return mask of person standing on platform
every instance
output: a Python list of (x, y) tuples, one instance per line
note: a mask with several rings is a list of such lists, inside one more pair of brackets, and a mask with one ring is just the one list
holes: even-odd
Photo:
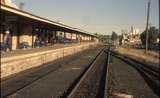
[(11, 47), (12, 43), (12, 37), (11, 37), (9, 29), (8, 28), (5, 32), (6, 36), (5, 45), (5, 51), (11, 51), (12, 49), (12, 45)]

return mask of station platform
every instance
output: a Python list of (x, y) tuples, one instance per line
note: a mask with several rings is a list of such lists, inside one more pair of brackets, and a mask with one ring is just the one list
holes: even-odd
[(53, 46), (44, 47), (40, 48), (29, 49), (23, 50), (17, 50), (0, 55), (2, 56), (1, 61), (1, 78), (4, 79), (20, 72), (43, 65), (50, 63), (51, 63), (56, 60), (61, 59), (67, 56), (72, 55), (74, 54), (82, 51), (88, 49), (93, 46), (93, 47), (97, 45), (96, 43), (83, 43), (79, 44), (57, 44)]
[[(25, 73), (17, 75), (17, 76), (6, 80), (2, 82), (1, 83), (1, 91), (2, 89), (1, 96), (3, 98), (47, 98), (62, 98), (59, 96), (62, 96), (68, 88), (70, 86), (71, 86), (74, 81), (94, 59), (99, 52), (104, 48), (102, 47), (95, 47), (93, 48), (87, 49), (80, 53), (66, 57), (58, 62), (49, 65), (43, 66), (37, 70), (32, 69)], [(59, 65), (60, 63), (60, 67)]]
[[(63, 48), (72, 46), (81, 45), (77, 43), (73, 43), (71, 44), (57, 44), (50, 46), (46, 46), (38, 48), (33, 48), (23, 49), (19, 49), (7, 52), (2, 52), (1, 54), (1, 58), (5, 58), (17, 56), (23, 55), (30, 54), (38, 52), (42, 52), (55, 49)], [(86, 43), (80, 43), (83, 44), (88, 44)]]

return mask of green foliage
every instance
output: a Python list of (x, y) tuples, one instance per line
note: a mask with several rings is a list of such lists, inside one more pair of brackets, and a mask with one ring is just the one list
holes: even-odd
[(118, 36), (116, 32), (112, 32), (111, 39), (112, 40), (114, 41), (118, 39)]
[(98, 36), (98, 33), (94, 33), (94, 35)]
[[(154, 45), (152, 44), (156, 43), (156, 41), (159, 36), (158, 28), (157, 30), (155, 27), (151, 27), (148, 31), (148, 42), (149, 46)], [(143, 45), (147, 44), (146, 43), (146, 29), (145, 31), (141, 33), (140, 38)]]
[(119, 36), (119, 44), (122, 45), (123, 36), (121, 36), (123, 35)]

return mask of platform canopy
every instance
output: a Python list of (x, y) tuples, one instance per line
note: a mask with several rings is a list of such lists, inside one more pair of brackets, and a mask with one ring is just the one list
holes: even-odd
[[(1, 4), (1, 12), (10, 13), (9, 14), (8, 16), (11, 16), (12, 13), (12, 16), (16, 16), (21, 17), (26, 20), (31, 21), (37, 23), (37, 22), (41, 24), (45, 24), (47, 26), (51, 28), (56, 28), (56, 29), (68, 32), (74, 33), (78, 33), (90, 36), (96, 37), (95, 35), (89, 32), (76, 28), (66, 25), (62, 23), (57, 22), (41, 17), (25, 11), (21, 10), (17, 8), (12, 7), (7, 5)], [(2, 14), (4, 13), (0, 13)]]

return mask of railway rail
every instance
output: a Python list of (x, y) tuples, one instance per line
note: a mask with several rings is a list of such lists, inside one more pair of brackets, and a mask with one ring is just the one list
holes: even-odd
[(60, 98), (107, 98), (107, 81), (107, 76), (109, 61), (109, 49), (107, 52), (105, 47), (96, 57), (90, 65), (74, 82), (71, 86)]
[[(160, 85), (158, 78), (159, 78), (159, 73), (158, 69), (152, 66), (145, 64), (142, 63), (132, 59), (116, 53), (110, 50), (111, 49), (106, 47), (102, 49), (98, 54), (92, 61), (83, 71), (71, 84), (62, 94), (59, 98), (108, 98), (109, 94), (108, 93), (108, 74), (110, 59), (111, 57), (109, 56), (113, 56), (123, 61), (129, 65), (133, 66), (136, 70), (137, 69), (144, 78), (149, 85), (156, 94), (160, 94), (158, 93), (159, 89), (159, 85)], [(41, 78), (48, 74), (50, 74), (50, 72), (49, 72), (35, 80), (36, 81)], [(15, 92), (13, 92), (5, 96), (2, 97), (5, 98), (8, 96), (9, 96)], [(17, 90), (19, 90), (22, 89), (28, 85), (30, 85), (31, 84), (26, 84), (25, 86)], [(156, 81), (152, 80), (154, 79), (158, 79)], [(34, 82), (33, 80), (32, 82)]]
[(156, 67), (152, 65), (147, 64), (131, 58), (123, 55), (121, 55), (117, 53), (112, 51), (111, 54), (113, 56), (123, 61), (137, 70), (141, 75), (152, 90), (156, 95), (160, 96), (159, 92), (160, 90), (160, 83), (159, 79), (160, 75), (159, 70), (160, 68)]
[[(158, 92), (160, 87), (160, 83), (158, 79), (159, 77), (159, 69), (151, 65), (146, 64), (138, 61), (134, 59), (127, 57), (123, 55), (120, 55), (110, 50), (110, 48), (108, 48), (108, 50), (105, 49), (101, 51), (101, 52), (95, 59), (91, 64), (89, 68), (86, 69), (86, 70), (73, 84), (64, 94), (61, 98), (107, 98), (109, 97), (108, 88), (108, 73), (110, 60), (111, 56), (113, 56), (123, 61), (129, 65), (134, 67), (141, 75), (145, 80), (146, 82), (155, 93), (159, 96), (159, 94)], [(157, 80), (154, 80), (155, 79)]]
[(143, 63), (139, 61), (126, 56), (118, 54), (119, 53), (112, 52), (112, 56), (114, 56), (126, 62), (126, 63), (130, 63), (128, 64), (133, 65), (141, 69), (142, 70), (146, 71), (147, 72), (151, 75), (157, 78), (159, 77), (159, 68), (156, 67), (148, 64)]

